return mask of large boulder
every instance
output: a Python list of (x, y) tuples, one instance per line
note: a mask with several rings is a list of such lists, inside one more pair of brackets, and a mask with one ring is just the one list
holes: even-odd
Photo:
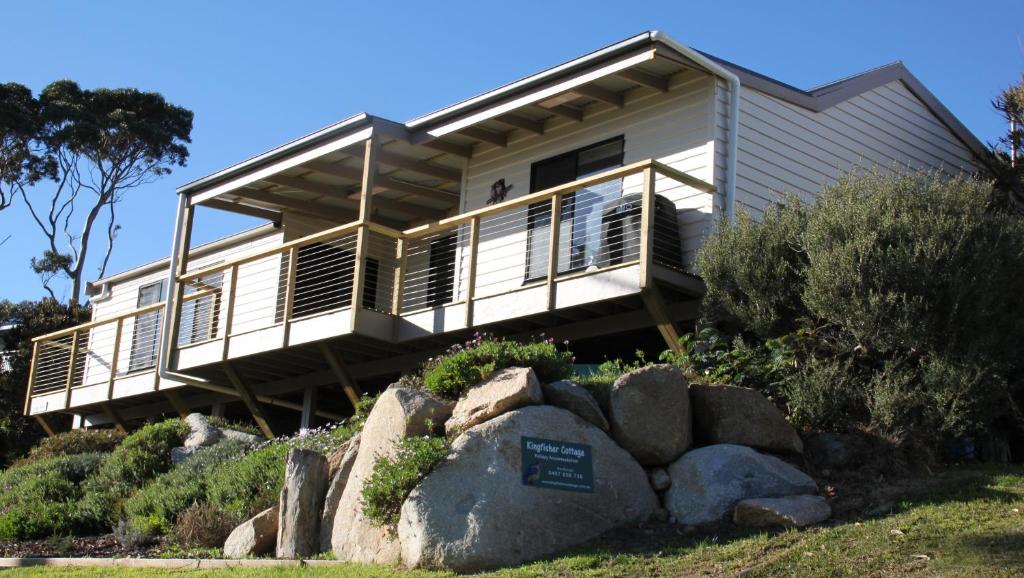
[(786, 527), (802, 527), (823, 522), (831, 516), (831, 509), (824, 497), (816, 495), (798, 495), (779, 498), (757, 498), (740, 501), (736, 506), (733, 515), (734, 522), (739, 526), (757, 528), (781, 526)]
[(184, 421), (189, 428), (190, 432), (184, 442), (184, 448), (193, 448), (211, 446), (221, 439), (223, 434), (220, 429), (210, 424), (206, 417), (199, 413), (192, 413), (187, 416)]
[(285, 470), (285, 477), (279, 500), (279, 520), (276, 555), (280, 559), (293, 559), (311, 556), (320, 552), (320, 536), (319, 525), (328, 481), (327, 477), (328, 471), (327, 460), (323, 455), (311, 450), (292, 448), (287, 454)]
[(759, 453), (749, 447), (727, 444), (720, 444), (697, 449), (686, 453), (668, 468), (671, 484), (665, 495), (665, 506), (679, 524), (698, 525), (718, 522), (727, 516), (739, 501), (752, 498), (768, 498), (817, 493), (817, 487), (813, 479), (780, 459)]
[(367, 563), (394, 563), (400, 560), (399, 542), (384, 528), (376, 526), (363, 516), (361, 498), (363, 483), (370, 475), (378, 456), (394, 457), (397, 442), (405, 437), (429, 434), (427, 420), (440, 425), (451, 415), (453, 404), (437, 399), (417, 390), (392, 386), (382, 393), (365, 422), (356, 458), (336, 511), (331, 542), (333, 551), (337, 560)]
[(331, 540), (335, 516), (358, 452), (360, 435), (356, 434), (328, 457), (330, 480), (325, 498), (320, 524), (320, 551), (329, 551), (331, 547)]
[(451, 417), (446, 424), (446, 429), (449, 434), (455, 434), (507, 412), (528, 405), (542, 404), (544, 400), (540, 385), (535, 374), (531, 368), (511, 367), (495, 372), (488, 379), (469, 389), (466, 393), (456, 404)]
[(793, 453), (803, 453), (803, 444), (800, 437), (776, 406), (755, 389), (727, 385), (690, 384), (690, 395), (693, 414), (694, 436), (700, 444), (732, 444), (743, 445), (774, 452)]
[[(398, 527), (403, 562), (410, 567), (450, 568), (460, 572), (474, 572), (547, 557), (620, 526), (647, 520), (659, 506), (640, 465), (598, 428), (568, 411), (549, 406), (534, 406), (513, 411), (469, 429), (455, 439), (448, 458), (421, 482), (404, 503)], [(593, 491), (571, 491), (533, 485), (537, 479), (548, 480), (545, 465), (523, 463), (524, 436), (550, 441), (553, 468), (563, 461), (560, 442), (590, 446), (593, 480)]]
[(586, 389), (568, 380), (563, 380), (542, 385), (543, 396), (545, 403), (568, 410), (606, 432), (609, 430), (610, 426), (593, 395)]
[(228, 537), (224, 545), (223, 552), (225, 558), (243, 558), (261, 555), (274, 551), (278, 529), (279, 507), (276, 505), (261, 512), (235, 528)]
[(255, 445), (266, 440), (266, 438), (253, 434), (230, 429), (221, 429), (220, 431), (224, 439), (233, 440), (249, 445)]
[(609, 395), (609, 415), (612, 437), (644, 466), (655, 466), (668, 464), (684, 453), (692, 444), (692, 420), (687, 380), (680, 370), (670, 365), (663, 364), (644, 367), (625, 374), (615, 381)]

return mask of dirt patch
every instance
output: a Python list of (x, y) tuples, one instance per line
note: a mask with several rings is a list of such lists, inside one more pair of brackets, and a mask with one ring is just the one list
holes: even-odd
[(129, 547), (124, 546), (111, 534), (98, 536), (84, 537), (59, 537), (37, 540), (30, 540), (19, 542), (0, 541), (0, 557), (133, 557), (156, 558), (173, 550), (175, 558), (214, 558), (214, 552), (193, 551), (182, 551), (163, 540), (148, 545)]

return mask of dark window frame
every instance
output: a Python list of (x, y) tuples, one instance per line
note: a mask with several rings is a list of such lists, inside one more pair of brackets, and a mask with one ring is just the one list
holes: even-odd
[[(582, 153), (617, 142), (621, 143), (621, 150), (618, 156), (617, 163), (599, 170), (604, 171), (624, 164), (625, 150), (625, 135), (619, 135), (531, 163), (530, 182), (530, 193), (539, 192), (538, 185), (538, 168), (576, 157), (574, 176), (562, 182), (548, 185), (544, 189), (581, 179), (579, 157)], [(524, 284), (547, 279), (547, 275), (530, 276), (533, 249), (532, 236), (536, 227), (550, 226), (550, 200), (529, 205), (527, 209), (527, 235), (526, 264), (524, 274)], [(560, 222), (567, 222), (575, 217), (575, 192), (563, 194), (561, 209)], [(556, 266), (556, 274), (569, 273), (580, 270), (586, 265), (570, 265), (569, 270), (558, 272)], [(582, 175), (593, 173), (589, 172)]]

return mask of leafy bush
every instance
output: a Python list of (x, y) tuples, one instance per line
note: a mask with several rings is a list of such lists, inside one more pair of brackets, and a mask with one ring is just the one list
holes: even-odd
[(365, 481), (361, 492), (363, 513), (373, 525), (394, 530), (399, 520), (401, 506), (417, 484), (439, 464), (447, 455), (450, 448), (450, 441), (444, 437), (423, 436), (406, 438), (397, 443), (395, 457), (378, 456), (371, 474)]
[(1019, 377), (1024, 336), (1024, 274), (1024, 223), (988, 206), (992, 188), (983, 182), (928, 173), (887, 175), (876, 172), (843, 179), (823, 191), (816, 205), (806, 208), (793, 203), (767, 214), (762, 225), (743, 219), (734, 227), (723, 226), (702, 249), (697, 262), (708, 288), (702, 312), (704, 319), (743, 336), (704, 350), (691, 350), (673, 361), (702, 369), (713, 377), (774, 391), (784, 401), (795, 424), (821, 429), (876, 428), (899, 439), (915, 438), (937, 444), (941, 437), (980, 433), (1010, 413), (1022, 395)]
[(552, 340), (526, 343), (496, 339), (485, 335), (477, 334), (474, 339), (462, 346), (456, 345), (443, 354), (431, 360), (424, 366), (422, 378), (424, 388), (438, 396), (456, 400), (468, 389), (495, 371), (514, 366), (531, 367), (542, 382), (564, 379), (572, 375), (572, 356), (570, 352), (559, 351)]
[(59, 455), (70, 455), (101, 452), (110, 452), (123, 441), (127, 434), (122, 433), (112, 429), (77, 429), (59, 433), (55, 436), (43, 438), (36, 446), (32, 448), (27, 456), (21, 460), (21, 463), (29, 462), (48, 457)]
[(230, 461), (237, 459), (245, 453), (245, 447), (242, 442), (231, 440), (224, 440), (210, 447), (200, 449), (193, 455), (166, 473), (155, 478), (127, 499), (124, 504), (124, 511), (133, 526), (147, 535), (167, 534), (173, 528), (179, 514), (193, 503), (206, 501), (207, 491), (208, 473)]
[(226, 514), (231, 520), (240, 522), (273, 505), (277, 502), (284, 480), (285, 461), (289, 449), (294, 447), (314, 450), (326, 455), (347, 441), (357, 430), (353, 427), (333, 424), (288, 437), (283, 437), (268, 441), (239, 459), (232, 459), (206, 472), (207, 500)]
[(79, 505), (79, 514), (83, 524), (96, 530), (111, 529), (121, 517), (123, 501), (142, 485), (171, 468), (170, 453), (172, 448), (181, 446), (188, 432), (186, 424), (178, 418), (158, 423), (149, 424), (128, 436), (103, 462), (97, 471), (83, 482), (85, 494)]
[(22, 540), (47, 536), (72, 534), (77, 528), (74, 517), (70, 515), (71, 506), (81, 494), (80, 482), (97, 469), (105, 457), (97, 452), (71, 455), (58, 455), (37, 459), (25, 464), (11, 467), (0, 474), (0, 540)]
[(760, 224), (741, 212), (734, 227), (721, 222), (715, 233), (706, 242), (698, 254), (696, 265), (707, 287), (702, 304), (702, 315), (719, 323), (734, 325), (763, 336), (776, 336), (792, 330), (807, 313), (798, 288), (803, 287), (807, 258), (801, 243), (807, 217), (805, 210), (794, 198), (785, 205), (767, 210)]
[(183, 511), (178, 517), (173, 533), (174, 543), (187, 548), (205, 547), (210, 548), (221, 547), (234, 527), (234, 522), (231, 517), (218, 507), (207, 503), (194, 503)]

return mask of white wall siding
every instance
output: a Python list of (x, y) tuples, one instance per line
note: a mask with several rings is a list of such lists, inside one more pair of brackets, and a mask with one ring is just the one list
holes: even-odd
[[(562, 121), (550, 124), (545, 135), (513, 140), (506, 149), (492, 147), (475, 155), (469, 164), (466, 190), (463, 201), (463, 211), (485, 207), (492, 183), (502, 178), (513, 187), (509, 199), (529, 194), (531, 165), (535, 162), (608, 139), (624, 135), (624, 164), (653, 157), (709, 183), (714, 179), (713, 154), (715, 145), (711, 119), (713, 111), (713, 82), (709, 76), (692, 72), (677, 76), (668, 94), (639, 88), (628, 92), (624, 109), (601, 105), (594, 105), (583, 122)], [(513, 215), (483, 220), (478, 269), (477, 295), (499, 293), (522, 285), (526, 266), (526, 208)], [(713, 196), (659, 177), (656, 191), (676, 203), (685, 248), (690, 253), (696, 248), (710, 218)], [(640, 192), (641, 176), (626, 178), (624, 193)]]
[[(168, 269), (160, 268), (111, 284), (109, 298), (93, 304), (93, 320), (111, 317), (137, 308), (140, 288), (155, 283), (164, 282), (163, 296), (166, 298)], [(85, 385), (105, 382), (109, 375), (109, 366), (113, 355), (115, 325), (111, 323), (98, 326), (90, 331), (84, 378)], [(198, 257), (190, 263), (190, 269), (195, 270), (228, 260), (242, 253), (281, 243), (281, 231), (269, 228), (266, 234)], [(128, 373), (135, 326), (134, 318), (128, 318), (124, 323), (119, 351), (118, 376)]]
[[(749, 88), (742, 89), (736, 192), (738, 208), (759, 217), (768, 206), (782, 201), (787, 193), (812, 203), (823, 186), (834, 183), (840, 174), (875, 167), (887, 170), (895, 168), (934, 169), (951, 175), (974, 169), (972, 153), (899, 81), (893, 81), (816, 113)], [(724, 126), (725, 120), (720, 112), (718, 124)], [(724, 149), (724, 134), (718, 137)]]

